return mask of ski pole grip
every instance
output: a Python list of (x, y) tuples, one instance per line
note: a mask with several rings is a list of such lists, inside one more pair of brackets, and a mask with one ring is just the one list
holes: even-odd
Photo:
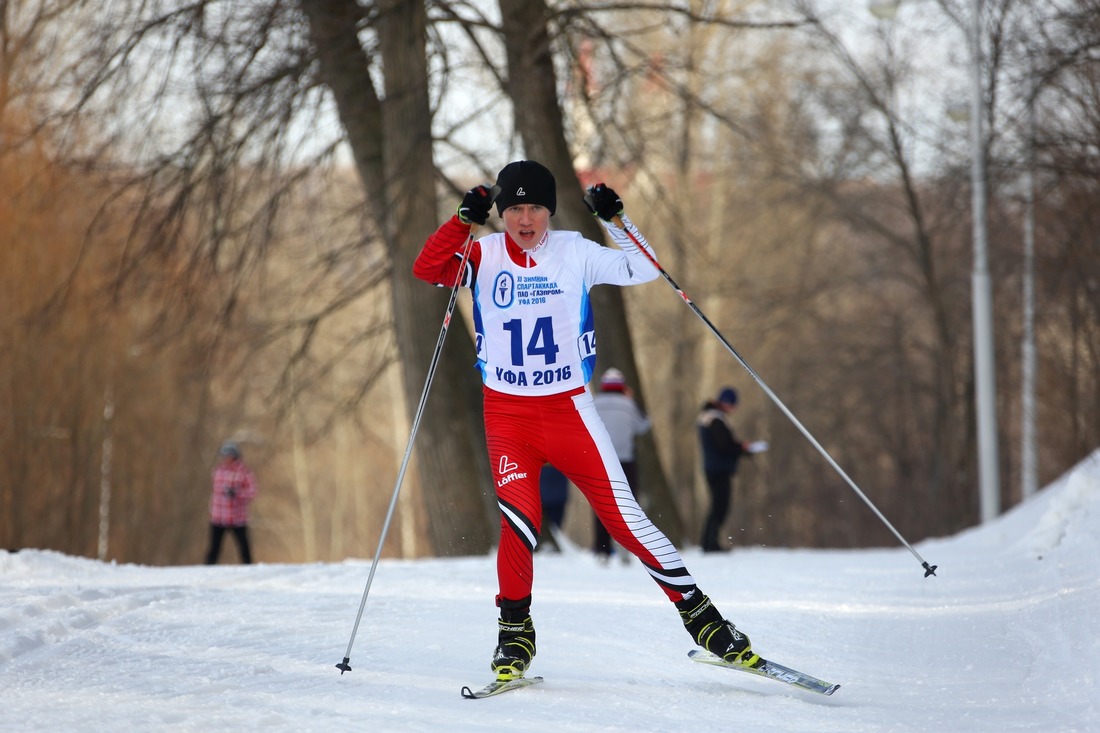
[[(595, 199), (593, 193), (593, 187), (590, 186), (583, 197), (583, 199), (589, 209), (595, 214), (596, 212)], [(626, 229), (619, 215), (613, 215), (609, 221), (617, 227), (621, 229)]]
[(595, 206), (591, 186), (586, 191), (585, 195), (583, 196), (583, 200), (590, 211), (595, 212)]
[[(501, 191), (500, 185), (494, 185), (489, 190), (490, 208)], [(470, 230), (470, 236), (474, 236), (480, 225), (476, 223), (471, 223)]]

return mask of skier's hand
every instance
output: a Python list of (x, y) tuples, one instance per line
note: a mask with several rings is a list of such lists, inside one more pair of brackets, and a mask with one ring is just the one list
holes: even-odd
[(621, 216), (624, 211), (623, 203), (615, 191), (602, 182), (588, 188), (584, 197), (584, 202), (592, 213), (605, 221), (609, 222), (616, 216)]
[(225, 491), (225, 495), (230, 499), (235, 498), (236, 494), (236, 487), (230, 486)]
[(461, 203), (457, 210), (458, 217), (463, 223), (470, 224), (484, 225), (488, 218), (493, 202), (493, 196), (490, 187), (482, 184), (471, 189), (465, 194)]

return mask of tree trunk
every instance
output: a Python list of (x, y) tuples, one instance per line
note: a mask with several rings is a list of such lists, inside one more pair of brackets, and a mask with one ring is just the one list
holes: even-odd
[[(425, 50), (426, 20), (424, 4), (419, 0), (391, 0), (380, 15), (378, 31), (385, 72), (384, 133), (387, 225), (386, 240), (392, 247), (394, 271), (392, 279), (394, 317), (410, 408), (417, 404), (438, 339), (447, 296), (412, 278), (412, 262), (438, 223), (433, 162), (427, 62)], [(480, 381), (472, 364), (471, 338), (461, 318), (451, 322), (448, 346), (442, 353), (434, 378), (433, 395), (420, 427), (423, 434), (417, 454), (430, 533), (437, 555), (485, 553), (492, 544), (489, 517), (483, 498), (489, 482), (488, 462), (480, 411), (473, 411), (468, 395), (479, 393)]]
[[(548, 11), (544, 0), (501, 0), (500, 5), (508, 66), (508, 92), (513, 104), (517, 128), (523, 140), (527, 156), (546, 165), (557, 179), (559, 198), (556, 219), (562, 228), (575, 229), (593, 241), (605, 242), (604, 230), (583, 204), (581, 184), (576, 175), (565, 135), (547, 24)], [(635, 362), (633, 345), (621, 291), (614, 287), (598, 287), (591, 292), (596, 318), (597, 342), (599, 346), (597, 373), (612, 365), (621, 370), (634, 388), (640, 406), (645, 407), (645, 399)], [(648, 499), (650, 516), (675, 545), (683, 542), (682, 521), (657, 453), (652, 433), (639, 437), (638, 456), (640, 482)]]
[[(413, 280), (410, 265), (437, 223), (425, 49), (425, 13), (421, 1), (395, 0), (385, 3), (376, 22), (385, 77), (385, 102), (381, 102), (370, 80), (368, 56), (358, 42), (356, 26), (361, 10), (353, 0), (301, 1), (300, 5), (311, 22), (311, 35), (320, 60), (322, 77), (332, 91), (369, 201), (375, 202), (377, 221), (393, 263), (392, 300), (395, 336), (401, 359), (405, 393), (410, 411), (417, 408), (442, 322), (448, 294)], [(469, 335), (461, 318), (451, 322), (447, 348), (443, 349), (418, 434), (416, 454), (431, 545), (438, 555), (486, 553), (492, 542), (490, 502), (484, 491), (489, 479), (481, 418), (468, 395), (478, 390), (477, 372), (470, 367)]]

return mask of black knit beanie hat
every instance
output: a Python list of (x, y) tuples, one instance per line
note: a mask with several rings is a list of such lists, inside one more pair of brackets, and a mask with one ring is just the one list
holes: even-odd
[(499, 172), (496, 183), (501, 189), (496, 201), (498, 214), (502, 215), (505, 209), (518, 204), (535, 204), (543, 206), (553, 215), (556, 209), (556, 183), (553, 175), (546, 167), (535, 161), (523, 160), (510, 163)]

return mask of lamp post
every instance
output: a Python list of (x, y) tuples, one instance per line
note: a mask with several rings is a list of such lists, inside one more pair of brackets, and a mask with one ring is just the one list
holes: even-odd
[[(999, 466), (997, 434), (995, 368), (992, 309), (992, 291), (988, 266), (987, 199), (983, 110), (981, 31), (981, 0), (970, 0), (969, 46), (970, 50), (970, 147), (971, 157), (973, 257), (972, 274), (974, 371), (978, 444), (980, 521), (984, 523), (996, 518), (1000, 512)], [(892, 19), (903, 0), (870, 0), (867, 7), (875, 16), (884, 19)]]
[(973, 302), (973, 332), (979, 462), (980, 500), (980, 519), (984, 523), (996, 518), (1000, 511), (999, 468), (997, 434), (994, 344), (992, 318), (992, 296), (987, 253), (987, 201), (983, 110), (981, 32), (981, 0), (971, 0), (970, 37), (971, 65), (971, 151), (973, 250), (972, 288)]
[(1035, 315), (1034, 259), (1035, 237), (1035, 184), (1034, 180), (1036, 123), (1035, 114), (1035, 99), (1037, 92), (1037, 81), (1032, 55), (1029, 48), (1028, 57), (1029, 87), (1027, 105), (1027, 131), (1025, 177), (1024, 275), (1023, 280), (1023, 306), (1024, 312), (1021, 354), (1021, 498), (1026, 499), (1036, 493), (1038, 486), (1038, 462), (1037, 457), (1035, 392), (1037, 371), (1034, 327)]

